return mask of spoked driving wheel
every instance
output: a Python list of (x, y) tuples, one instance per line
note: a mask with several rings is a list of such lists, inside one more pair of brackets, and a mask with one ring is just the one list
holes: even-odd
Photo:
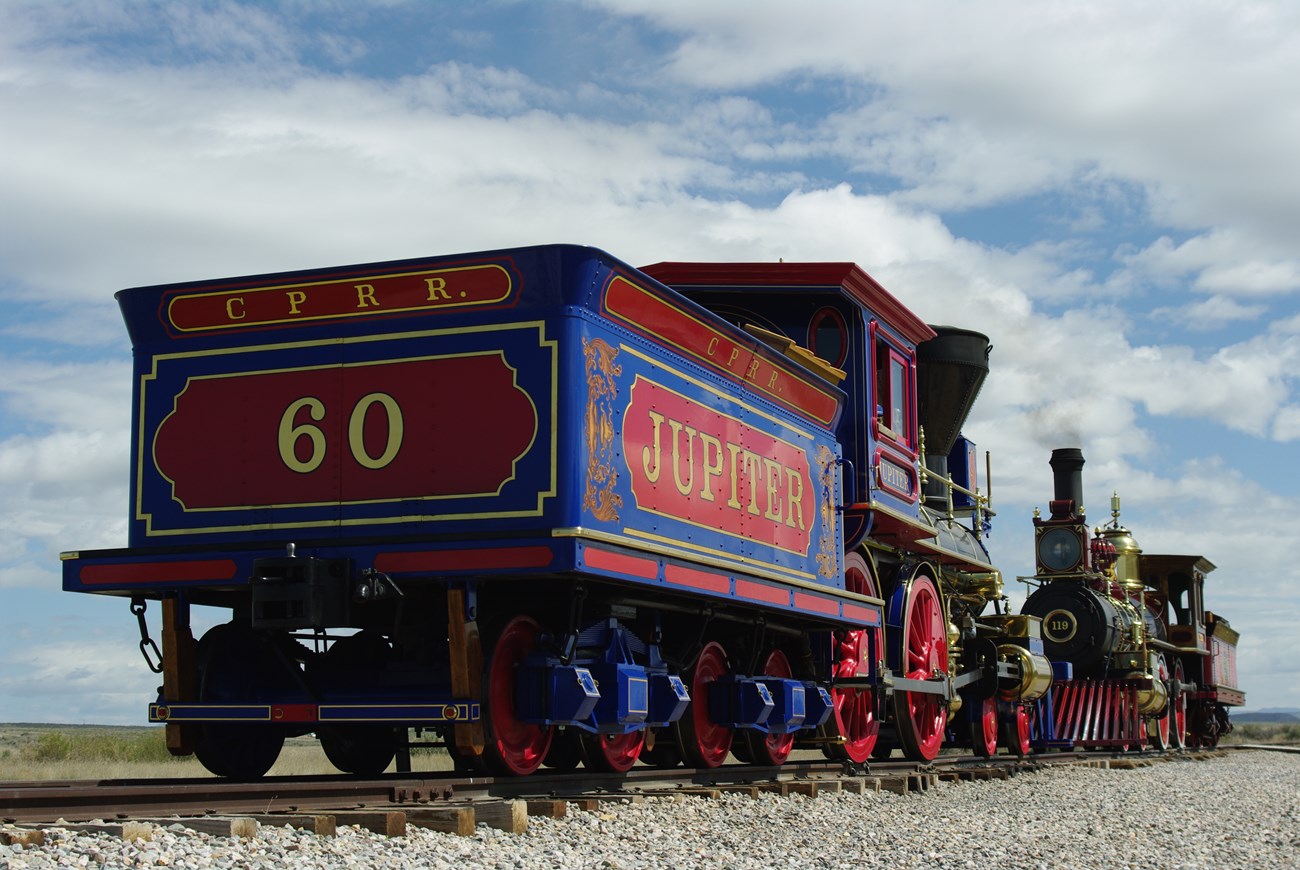
[(1173, 689), (1171, 693), (1171, 719), (1170, 740), (1173, 747), (1179, 749), (1187, 748), (1187, 694), (1180, 688), (1184, 678), (1183, 666), (1181, 661), (1175, 661), (1173, 668)]
[(516, 669), (538, 645), (539, 625), (530, 617), (518, 616), (508, 622), (497, 636), (486, 670), (483, 717), (485, 725), (485, 760), (495, 772), (510, 775), (526, 775), (536, 771), (546, 757), (553, 738), (554, 728), (520, 721), (515, 712)]
[[(255, 704), (280, 687), (274, 652), (268, 649), (268, 638), (246, 626), (226, 622), (206, 632), (197, 646), (196, 656), (199, 675), (199, 699), (205, 703)], [(194, 753), (206, 769), (218, 776), (247, 781), (260, 778), (273, 766), (283, 746), (285, 733), (282, 727), (263, 723), (239, 722), (204, 722), (198, 730)]]
[(1005, 718), (1001, 725), (1002, 744), (1007, 747), (1010, 754), (1023, 758), (1029, 755), (1031, 748), (1031, 726), (1029, 713), (1024, 705), (1016, 704), (1014, 714)]
[[(901, 594), (907, 595), (902, 613), (901, 650), (899, 664), (903, 675), (909, 679), (926, 680), (938, 675), (947, 675), (949, 666), (947, 642), (946, 621), (934, 581), (924, 574), (917, 574)], [(897, 737), (906, 757), (912, 760), (931, 761), (937, 756), (944, 737), (947, 720), (946, 705), (941, 695), (921, 692), (896, 691), (894, 695)]]
[[(754, 764), (777, 766), (784, 764), (794, 746), (794, 733), (775, 734), (746, 729), (741, 737), (747, 745), (749, 758)], [(791, 678), (793, 674), (788, 659), (781, 650), (773, 650), (767, 658), (763, 666), (762, 674), (766, 676)]]
[[(1167, 700), (1164, 708), (1159, 717), (1149, 721), (1148, 728), (1149, 741), (1152, 748), (1162, 751), (1169, 749), (1173, 699), (1171, 695)], [(1167, 685), (1169, 680), (1169, 671), (1164, 655), (1158, 655), (1156, 659), (1156, 665), (1153, 671), (1153, 680)]]
[(997, 753), (999, 730), (996, 698), (992, 696), (972, 702), (979, 708), (969, 723), (971, 744), (975, 755), (986, 758), (992, 757)]
[[(828, 758), (860, 764), (866, 763), (877, 749), (879, 724), (876, 718), (875, 697), (871, 689), (832, 688), (833, 715), (822, 728), (823, 737), (833, 738), (834, 742), (823, 743), (823, 752)], [(832, 677), (836, 679), (868, 675), (870, 668), (871, 638), (865, 629), (836, 632)], [(845, 578), (847, 591), (874, 597), (877, 593), (867, 562), (859, 552), (845, 553)]]
[(582, 734), (580, 739), (584, 758), (587, 768), (607, 772), (622, 773), (631, 769), (639, 758), (645, 745), (646, 731), (642, 728), (622, 734)]
[(718, 642), (710, 642), (703, 647), (690, 674), (688, 682), (691, 701), (684, 714), (675, 724), (678, 745), (686, 762), (697, 767), (712, 768), (720, 766), (726, 758), (731, 748), (734, 732), (731, 727), (714, 723), (709, 716), (709, 695), (714, 681), (730, 672), (725, 652)]

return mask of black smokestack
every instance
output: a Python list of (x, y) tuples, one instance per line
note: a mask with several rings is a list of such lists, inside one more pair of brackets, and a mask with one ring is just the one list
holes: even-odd
[(1051, 509), (1053, 517), (1064, 514), (1081, 512), (1083, 506), (1082, 469), (1085, 463), (1081, 448), (1059, 448), (1052, 451), (1050, 462), (1054, 475), (1054, 499)]

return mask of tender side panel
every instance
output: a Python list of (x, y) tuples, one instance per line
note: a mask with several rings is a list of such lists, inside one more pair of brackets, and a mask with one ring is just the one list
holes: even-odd
[(554, 420), (558, 393), (558, 349), (544, 321), (533, 321), (463, 329), (434, 329), (154, 355), (138, 374), (133, 544), (235, 535), (243, 539), (292, 534), (374, 534), (379, 527), (457, 520), (539, 516), (556, 489)]
[[(583, 533), (651, 553), (809, 586), (842, 588), (842, 541), (835, 504), (839, 491), (839, 448), (829, 428), (838, 415), (840, 396), (833, 388), (739, 344), (740, 334), (692, 311), (683, 301), (617, 276), (607, 285), (605, 315), (633, 332), (637, 341), (599, 321), (584, 340), (587, 404), (582, 441), (587, 451), (583, 479)], [(735, 373), (753, 372), (764, 388), (735, 389)], [(731, 371), (725, 360), (747, 353), (751, 360)], [(772, 401), (771, 393), (789, 401)]]

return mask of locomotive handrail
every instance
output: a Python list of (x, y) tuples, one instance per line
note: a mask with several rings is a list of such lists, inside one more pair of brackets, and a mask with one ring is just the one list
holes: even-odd
[[(928, 480), (933, 479), (945, 486), (945, 519), (951, 524), (959, 515), (973, 514), (972, 531), (978, 539), (983, 535), (984, 517), (996, 517), (996, 512), (991, 505), (991, 496), (981, 494), (978, 487), (972, 490), (955, 481), (950, 475), (934, 473), (925, 465), (925, 434), (924, 427), (919, 427), (919, 448), (917, 461), (918, 487), (923, 490)], [(973, 507), (956, 510), (953, 501), (954, 490), (969, 497), (974, 501)], [(991, 487), (991, 467), (987, 467), (986, 474)], [(988, 462), (988, 455), (986, 451), (986, 465)]]

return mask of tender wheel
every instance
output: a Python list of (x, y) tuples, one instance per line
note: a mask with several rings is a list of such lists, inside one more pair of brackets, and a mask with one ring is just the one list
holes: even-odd
[[(364, 776), (379, 775), (390, 765), (399, 747), (400, 735), (396, 727), (375, 723), (359, 723), (322, 727), (318, 732), (321, 747), (329, 761), (341, 771)], [(380, 634), (364, 631), (335, 642), (325, 654), (320, 665), (321, 679), (334, 690), (364, 689), (392, 658), (392, 649)]]
[[(832, 759), (860, 764), (866, 763), (878, 749), (887, 753), (887, 748), (879, 747), (874, 693), (868, 689), (831, 689), (834, 714), (823, 727), (823, 736), (841, 738), (840, 742), (823, 744), (825, 755)], [(833, 676), (837, 678), (853, 677), (869, 671), (870, 637), (865, 629), (836, 633), (836, 661), (833, 667)], [(846, 590), (874, 597), (877, 593), (868, 565), (860, 553), (845, 553)], [(833, 727), (833, 733), (825, 733)]]
[(975, 754), (985, 758), (994, 757), (998, 747), (999, 727), (997, 711), (997, 701), (993, 696), (974, 702), (979, 708), (978, 715), (969, 722), (971, 744)]
[(318, 735), (323, 752), (331, 763), (341, 771), (362, 776), (375, 776), (384, 772), (392, 762), (399, 746), (399, 735), (395, 727), (370, 723), (322, 728)]
[(646, 733), (644, 728), (622, 734), (615, 735), (599, 734), (584, 734), (580, 737), (583, 756), (589, 769), (608, 772), (620, 773), (625, 772), (633, 767), (643, 751)]
[[(902, 623), (900, 668), (907, 678), (925, 680), (935, 675), (948, 673), (948, 658), (946, 622), (935, 585), (927, 575), (916, 575), (908, 588)], [(942, 744), (947, 722), (947, 708), (939, 695), (917, 692), (895, 692), (895, 720), (899, 742), (906, 757), (912, 760), (931, 761), (936, 757)]]
[[(1187, 747), (1187, 694), (1182, 691), (1175, 691), (1171, 693), (1170, 741), (1172, 746), (1180, 750)], [(1173, 682), (1180, 685), (1184, 679), (1184, 671), (1181, 661), (1175, 661), (1173, 669)]]
[[(781, 734), (766, 733), (745, 729), (741, 740), (746, 744), (748, 760), (758, 765), (779, 766), (785, 763), (793, 748), (795, 737), (793, 733)], [(784, 653), (779, 650), (773, 650), (767, 658), (763, 666), (762, 675), (769, 676), (791, 678), (794, 674)]]
[[(1166, 751), (1170, 745), (1170, 736), (1173, 700), (1171, 696), (1161, 715), (1157, 718), (1148, 721), (1148, 735), (1150, 744), (1155, 750)], [(1167, 685), (1169, 680), (1169, 671), (1165, 658), (1161, 655), (1156, 658), (1156, 667), (1153, 674), (1154, 679)]]
[(688, 683), (691, 701), (684, 715), (675, 724), (678, 745), (686, 762), (697, 767), (714, 768), (721, 765), (730, 751), (734, 733), (732, 728), (712, 722), (708, 714), (710, 689), (712, 683), (729, 672), (725, 652), (717, 642), (710, 642), (704, 646), (689, 676)]
[(483, 709), (486, 742), (484, 756), (489, 767), (498, 773), (510, 775), (527, 775), (535, 771), (546, 757), (553, 738), (554, 728), (526, 723), (516, 718), (514, 696), (516, 683), (515, 670), (537, 646), (538, 624), (529, 617), (519, 616), (508, 622), (497, 637), (486, 670)]
[(1022, 705), (1016, 705), (1014, 714), (1003, 721), (1001, 726), (1002, 744), (1007, 748), (1009, 753), (1018, 757), (1023, 758), (1029, 755), (1031, 748), (1030, 742), (1031, 732), (1029, 711)]
[[(266, 692), (279, 688), (274, 674), (266, 666), (276, 658), (266, 650), (268, 638), (245, 626), (228, 623), (211, 628), (199, 642), (196, 655), (199, 678), (199, 697), (202, 702), (256, 703), (264, 698)], [(285, 738), (284, 729), (272, 725), (239, 722), (217, 723), (207, 722), (199, 726), (194, 753), (206, 769), (218, 776), (244, 781), (257, 779), (265, 775), (276, 762)]]

